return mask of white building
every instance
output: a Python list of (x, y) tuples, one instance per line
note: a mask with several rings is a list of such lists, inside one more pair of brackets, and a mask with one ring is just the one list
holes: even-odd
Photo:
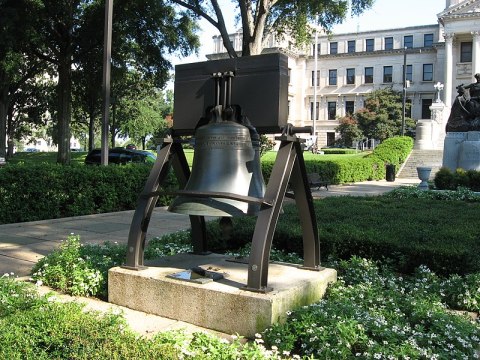
[[(456, 94), (456, 85), (470, 83), (474, 80), (473, 75), (480, 71), (480, 0), (446, 0), (445, 9), (437, 15), (438, 23), (401, 28), (328, 35), (322, 33), (312, 38), (312, 44), (309, 50), (293, 49), (287, 41), (277, 42), (274, 37), (268, 40), (269, 51), (276, 49), (289, 55), (289, 122), (299, 126), (315, 126), (319, 147), (333, 144), (336, 138), (335, 129), (338, 125), (338, 118), (362, 108), (365, 96), (374, 90), (387, 87), (400, 91), (404, 89), (403, 68), (406, 63), (406, 101), (411, 102), (411, 114), (406, 115), (415, 119), (430, 119), (430, 107), (435, 99), (434, 85), (438, 82), (445, 84), (442, 98), (448, 112)], [(209, 60), (224, 56), (225, 50), (220, 36), (214, 36), (214, 54), (208, 55)], [(241, 51), (241, 31), (231, 35), (231, 40), (236, 50)], [(316, 112), (316, 121), (312, 120)]]

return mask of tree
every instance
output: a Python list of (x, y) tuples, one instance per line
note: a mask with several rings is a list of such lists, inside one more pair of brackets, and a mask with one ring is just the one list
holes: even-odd
[[(237, 18), (241, 24), (243, 37), (242, 50), (242, 56), (259, 55), (264, 47), (264, 42), (271, 33), (280, 36), (288, 35), (297, 45), (305, 44), (310, 41), (312, 32), (308, 24), (315, 22), (328, 31), (334, 24), (341, 23), (347, 15), (349, 2), (351, 6), (351, 12), (352, 16), (359, 14), (373, 5), (374, 0), (274, 0), (232, 0), (231, 2), (238, 8), (239, 14)], [(230, 41), (221, 7), (218, 0), (169, 0), (191, 11), (195, 16), (204, 18), (217, 28), (223, 40), (224, 45), (230, 57), (238, 57)], [(231, 6), (227, 4), (223, 6)]]
[(32, 79), (47, 71), (45, 63), (33, 56), (31, 50), (37, 46), (35, 34), (34, 18), (30, 14), (35, 14), (38, 9), (36, 3), (28, 0), (0, 0), (0, 117), (0, 156), (5, 156), (7, 134), (9, 140), (8, 144), (9, 154), (13, 154), (13, 136), (22, 137), (20, 129), (15, 129), (13, 122), (14, 113), (25, 104), (16, 102), (32, 91)]
[[(356, 112), (354, 116), (365, 137), (370, 138), (374, 138), (382, 141), (386, 139), (400, 134), (402, 121), (402, 104), (403, 96), (401, 92), (397, 92), (390, 88), (386, 88), (373, 91), (365, 99), (364, 107)], [(413, 119), (409, 118), (405, 118), (406, 128), (406, 135), (412, 136), (415, 128), (415, 123)], [(407, 110), (411, 104), (407, 104)]]
[(340, 134), (340, 139), (336, 142), (340, 145), (348, 147), (353, 147), (353, 144), (364, 137), (362, 132), (358, 126), (357, 122), (353, 116), (348, 115), (339, 119), (340, 126), (336, 127), (335, 131)]
[[(70, 162), (70, 126), (72, 111), (72, 69), (81, 69), (88, 71), (86, 58), (94, 51), (98, 54), (103, 42), (104, 22), (104, 2), (100, 0), (29, 0), (40, 4), (40, 10), (34, 15), (37, 20), (36, 28), (41, 45), (35, 52), (37, 56), (55, 67), (58, 78), (57, 93), (57, 114), (56, 125), (58, 137), (58, 151), (57, 162), (64, 164)], [(178, 13), (170, 6), (156, 0), (133, 1), (129, 0), (117, 0), (114, 5), (113, 28), (112, 62), (114, 66), (125, 69), (132, 68), (139, 69), (145, 78), (150, 78), (157, 84), (164, 85), (168, 77), (168, 71), (171, 66), (164, 54), (179, 51), (184, 55), (190, 53), (199, 44), (195, 34), (195, 27), (191, 19), (183, 13)], [(85, 94), (89, 91), (88, 87), (84, 87)]]

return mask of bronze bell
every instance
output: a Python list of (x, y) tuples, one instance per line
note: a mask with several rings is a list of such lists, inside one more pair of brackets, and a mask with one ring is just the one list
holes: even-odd
[(222, 194), (233, 194), (263, 199), (265, 190), (265, 185), (261, 171), (260, 158), (260, 141), (256, 132), (252, 143), (249, 128), (234, 121), (221, 121), (209, 123), (198, 128), (195, 134), (195, 151), (191, 174), (183, 193), (175, 198), (168, 210), (172, 212), (191, 215), (224, 217), (250, 215), (257, 215), (260, 205), (257, 203), (251, 203), (222, 196)]

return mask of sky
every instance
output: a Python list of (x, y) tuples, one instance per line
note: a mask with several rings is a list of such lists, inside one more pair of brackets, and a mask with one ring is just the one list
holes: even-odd
[[(375, 0), (373, 7), (360, 16), (352, 18), (348, 16), (344, 23), (336, 26), (332, 29), (334, 33), (345, 33), (350, 32), (396, 28), (420, 25), (437, 24), (437, 14), (444, 10), (446, 2), (445, 0)], [(200, 25), (201, 27), (199, 34), (202, 46), (199, 51), (199, 56), (194, 55), (187, 58), (173, 58), (172, 61), (174, 65), (193, 62), (206, 61), (205, 54), (211, 53), (213, 49), (213, 44), (212, 37), (218, 35), (218, 31), (206, 21), (202, 21)], [(227, 23), (227, 30), (232, 33), (239, 27), (235, 25), (234, 19), (233, 6), (229, 5), (221, 9), (232, 9), (224, 13), (224, 17)], [(220, 4), (224, 3), (229, 4), (229, 0), (220, 0)]]

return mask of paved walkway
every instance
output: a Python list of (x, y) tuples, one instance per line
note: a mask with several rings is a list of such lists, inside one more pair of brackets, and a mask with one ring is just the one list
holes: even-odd
[[(79, 235), (82, 243), (95, 243), (100, 244), (106, 241), (122, 243), (127, 243), (129, 229), (134, 211), (128, 211), (31, 222), (0, 225), (0, 275), (13, 272), (15, 276), (22, 277), (29, 276), (31, 268), (41, 258), (52, 251), (71, 233)], [(349, 185), (330, 185), (328, 191), (324, 188), (313, 190), (313, 197), (318, 198), (347, 195), (356, 196), (365, 196), (381, 194), (403, 185), (417, 185), (421, 182), (417, 179), (398, 179), (394, 182), (380, 181), (361, 182)], [(128, 321), (133, 328), (146, 336), (156, 331), (174, 328), (185, 328), (189, 330), (196, 330), (200, 328), (184, 323), (122, 308)], [(190, 224), (188, 216), (166, 212), (166, 208), (156, 208), (151, 219), (146, 240), (180, 230), (189, 228)], [(99, 309), (116, 306), (96, 300), (88, 300), (88, 308)], [(62, 296), (66, 300), (70, 300), (69, 296)]]

